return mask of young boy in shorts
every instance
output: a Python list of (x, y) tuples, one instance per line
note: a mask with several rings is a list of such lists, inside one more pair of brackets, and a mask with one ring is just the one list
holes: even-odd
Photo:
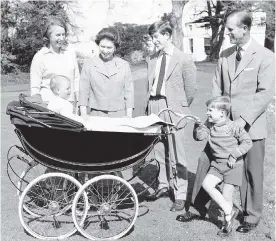
[[(209, 195), (222, 209), (225, 215), (225, 222), (218, 234), (218, 235), (223, 237), (227, 236), (231, 233), (234, 219), (235, 219), (238, 213), (238, 209), (234, 207), (232, 199), (235, 186), (241, 186), (243, 171), (243, 157), (249, 150), (252, 146), (252, 142), (248, 133), (242, 128), (236, 126), (234, 122), (229, 119), (228, 116), (231, 106), (229, 98), (222, 96), (210, 99), (206, 104), (207, 106), (207, 120), (204, 124), (200, 123), (196, 123), (194, 127), (195, 139), (200, 141), (208, 138), (209, 145), (210, 145), (213, 157), (210, 168), (203, 182), (202, 186)], [(224, 182), (222, 193), (215, 188), (220, 182)]]

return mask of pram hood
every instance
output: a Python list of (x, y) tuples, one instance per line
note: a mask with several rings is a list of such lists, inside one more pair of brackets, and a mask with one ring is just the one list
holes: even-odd
[(40, 95), (28, 97), (23, 94), (19, 94), (19, 101), (13, 101), (8, 104), (6, 112), (7, 115), (10, 115), (11, 121), (12, 124), (16, 125), (32, 127), (44, 127), (68, 130), (75, 131), (79, 132), (85, 129), (82, 123), (78, 122), (56, 113), (49, 110), (46, 106), (42, 101)]

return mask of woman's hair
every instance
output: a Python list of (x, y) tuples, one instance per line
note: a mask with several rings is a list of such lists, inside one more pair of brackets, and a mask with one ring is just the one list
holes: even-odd
[(224, 110), (226, 113), (226, 115), (228, 115), (230, 111), (231, 107), (230, 99), (228, 97), (224, 96), (218, 96), (220, 97), (215, 97), (207, 101), (206, 104), (207, 107), (215, 108), (220, 110)]
[(43, 37), (44, 45), (48, 46), (50, 42), (51, 26), (58, 26), (62, 27), (65, 31), (65, 35), (67, 35), (67, 27), (65, 23), (59, 18), (52, 16), (47, 19), (45, 25), (44, 24)]
[(148, 32), (151, 37), (154, 33), (158, 32), (162, 34), (163, 36), (167, 31), (170, 35), (171, 37), (173, 28), (172, 24), (168, 21), (158, 21), (154, 23), (149, 27), (149, 28)]
[(114, 43), (115, 47), (118, 48), (120, 46), (121, 42), (120, 35), (118, 31), (113, 27), (109, 27), (107, 28), (103, 28), (97, 35), (95, 41), (98, 46), (102, 39), (107, 39)]

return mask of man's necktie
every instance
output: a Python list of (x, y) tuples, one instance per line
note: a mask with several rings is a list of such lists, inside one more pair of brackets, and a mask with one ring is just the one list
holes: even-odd
[(238, 47), (236, 55), (236, 62), (235, 60), (236, 64), (236, 70), (242, 58), (241, 52), (242, 48), (240, 47)]
[(165, 77), (166, 61), (166, 55), (167, 54), (163, 53), (161, 64), (159, 76), (156, 90), (156, 96), (160, 96), (161, 94), (161, 90), (163, 83), (164, 77)]

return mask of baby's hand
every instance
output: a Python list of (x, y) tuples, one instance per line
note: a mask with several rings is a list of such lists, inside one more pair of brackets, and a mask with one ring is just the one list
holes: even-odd
[(233, 167), (236, 162), (236, 160), (231, 154), (228, 159), (228, 162), (227, 163), (230, 168), (234, 168)]

